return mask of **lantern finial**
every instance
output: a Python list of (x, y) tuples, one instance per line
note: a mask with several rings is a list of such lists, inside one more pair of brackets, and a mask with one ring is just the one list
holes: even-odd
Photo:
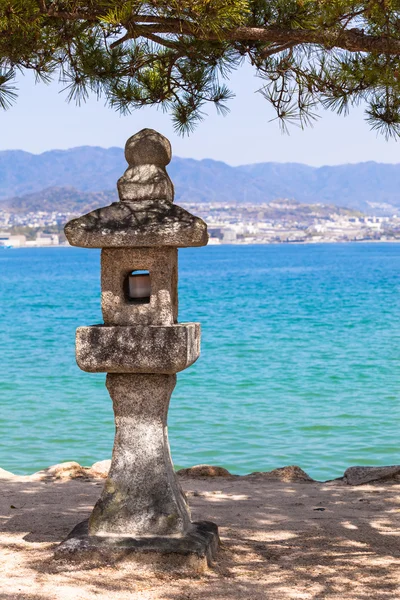
[(171, 157), (171, 146), (169, 140), (153, 129), (145, 128), (140, 131), (129, 138), (125, 145), (125, 157), (130, 167), (146, 164), (153, 164), (160, 167), (165, 167), (170, 163)]
[(125, 146), (125, 157), (129, 165), (123, 176), (118, 181), (118, 191), (121, 202), (135, 202), (145, 200), (166, 200), (173, 203), (174, 195), (174, 188), (165, 168), (171, 160), (171, 145), (166, 138), (154, 130), (150, 129), (143, 129), (128, 139)]

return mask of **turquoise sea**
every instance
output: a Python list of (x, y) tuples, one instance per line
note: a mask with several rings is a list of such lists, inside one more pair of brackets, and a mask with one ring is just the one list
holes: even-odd
[[(204, 463), (221, 465), (238, 474), (296, 463), (318, 480), (340, 476), (348, 465), (379, 465), (400, 463), (400, 244), (336, 244), (328, 245), (220, 246), (180, 250), (180, 320), (202, 321), (202, 355), (196, 364), (179, 376), (169, 415), (170, 442), (176, 468)], [(0, 250), (0, 467), (18, 473), (30, 473), (55, 463), (73, 459), (85, 465), (110, 457), (114, 432), (111, 402), (104, 386), (104, 375), (83, 374), (74, 363), (74, 335), (76, 326), (101, 322), (99, 291), (99, 251), (68, 248)]]

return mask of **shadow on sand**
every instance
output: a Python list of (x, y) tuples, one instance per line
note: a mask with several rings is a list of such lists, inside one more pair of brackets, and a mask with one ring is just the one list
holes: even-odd
[(52, 551), (77, 523), (87, 517), (101, 490), (102, 481), (73, 480), (44, 482), (12, 479), (1, 479), (1, 528), (0, 541), (4, 551), (2, 572), (6, 578), (0, 585), (0, 600), (54, 600), (60, 598), (143, 598), (169, 600), (208, 598), (215, 600), (303, 599), (322, 600), (334, 598), (345, 600), (400, 599), (400, 513), (399, 508), (400, 484), (388, 483), (351, 488), (340, 483), (284, 483), (268, 481), (262, 478), (231, 478), (183, 480), (192, 510), (193, 519), (212, 520), (220, 526), (222, 545), (217, 562), (206, 574), (194, 577), (154, 571), (125, 562), (117, 565), (88, 570), (75, 566), (68, 568), (52, 560)]

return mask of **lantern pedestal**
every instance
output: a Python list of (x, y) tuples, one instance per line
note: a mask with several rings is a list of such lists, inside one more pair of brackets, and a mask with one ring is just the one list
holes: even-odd
[(88, 532), (88, 519), (77, 525), (62, 544), (56, 549), (55, 558), (72, 562), (78, 562), (88, 567), (93, 567), (118, 563), (124, 560), (133, 560), (137, 562), (171, 570), (199, 573), (204, 572), (216, 556), (219, 544), (218, 529), (216, 524), (204, 521), (192, 523), (189, 531), (181, 536), (152, 536), (139, 538), (122, 536), (91, 536)]

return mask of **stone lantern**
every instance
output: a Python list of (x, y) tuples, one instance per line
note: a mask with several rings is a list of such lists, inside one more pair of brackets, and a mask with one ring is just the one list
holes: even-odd
[(200, 323), (178, 323), (178, 272), (177, 255), (179, 247), (204, 246), (208, 240), (206, 223), (173, 203), (174, 187), (165, 169), (171, 158), (170, 142), (154, 130), (145, 129), (128, 139), (124, 151), (129, 167), (118, 182), (119, 201), (66, 223), (65, 234), (71, 245), (89, 248), (101, 248), (101, 299), (104, 324), (79, 327), (76, 334), (76, 356), (79, 367), (86, 372), (107, 372), (106, 385), (113, 402), (116, 430), (110, 471), (101, 496), (87, 521), (78, 524), (56, 551), (57, 558), (114, 560), (126, 557), (201, 569), (212, 559), (218, 546), (218, 530), (215, 524), (208, 522), (191, 522), (188, 504), (173, 469), (167, 433), (167, 415), (170, 398), (176, 383), (176, 373), (185, 369), (196, 361), (200, 353)]

